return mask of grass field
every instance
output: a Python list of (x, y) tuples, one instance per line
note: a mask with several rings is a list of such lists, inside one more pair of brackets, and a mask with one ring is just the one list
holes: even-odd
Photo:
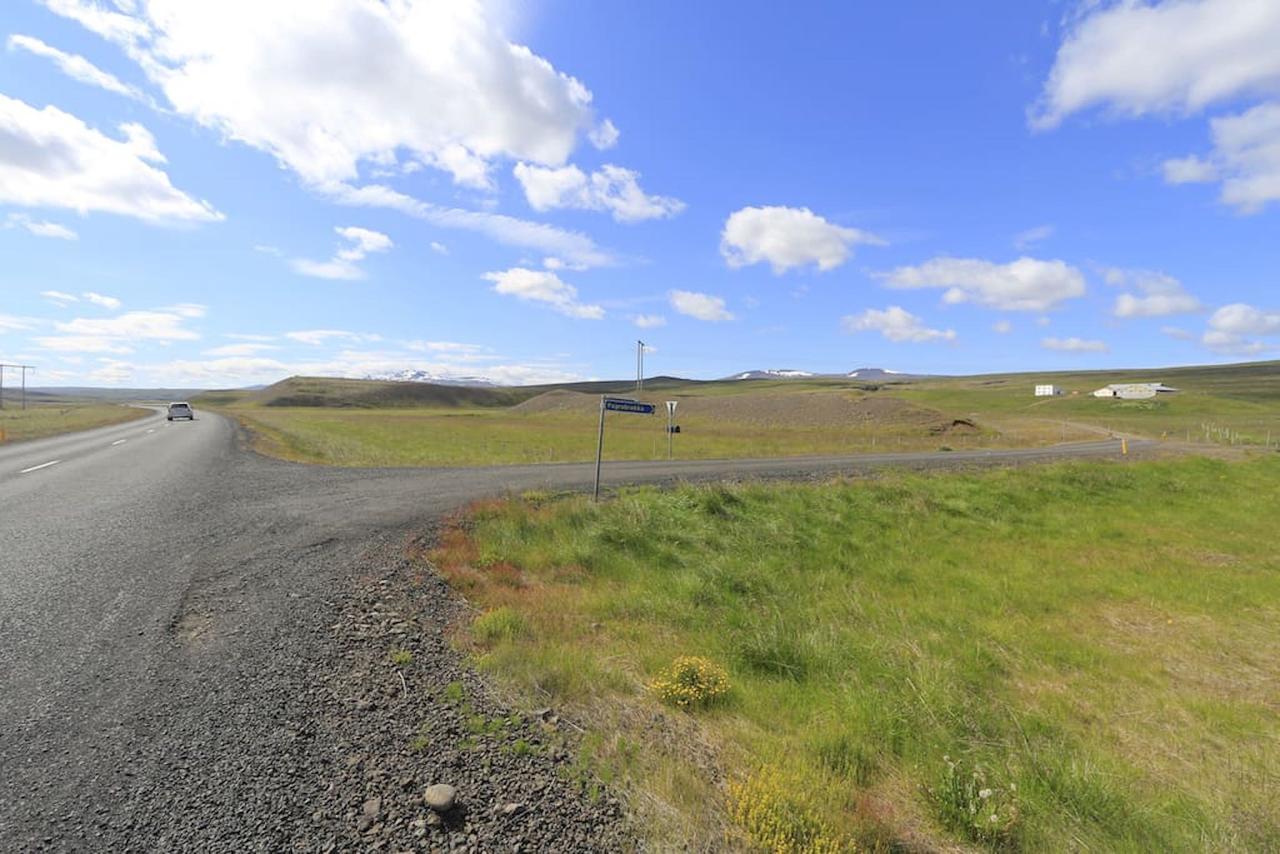
[(150, 414), (145, 410), (112, 404), (78, 403), (41, 403), (29, 405), (27, 409), (7, 408), (0, 410), (0, 441), (9, 442), (26, 440), (130, 421)]
[[(879, 385), (843, 380), (696, 382), (657, 378), (642, 397), (650, 401), (678, 400), (680, 432), (673, 444), (676, 458), (752, 457), (1029, 446), (1123, 434), (1217, 444), (1280, 446), (1280, 362), (1151, 371), (997, 375)], [(628, 393), (626, 383), (581, 383), (558, 387), (466, 388), (409, 383), (293, 378), (261, 391), (210, 393), (196, 403), (229, 411), (253, 430), (258, 449), (290, 460), (348, 466), (457, 465), (582, 461), (594, 458), (599, 393)], [(610, 415), (605, 450), (607, 460), (666, 458), (665, 417)], [(1162, 379), (1182, 390), (1150, 401), (1101, 400), (1088, 392), (1110, 382)], [(1032, 385), (1050, 381), (1077, 393), (1055, 398), (1033, 398)]]
[[(776, 851), (973, 847), (999, 850), (1256, 851), (1280, 849), (1280, 555), (1275, 548), (1274, 511), (1280, 504), (1280, 455), (1260, 453), (1244, 463), (1195, 458), (1143, 464), (1082, 464), (959, 475), (891, 475), (869, 482), (628, 490), (599, 506), (577, 497), (530, 496), (480, 504), (447, 527), (431, 560), (480, 611), (458, 637), (486, 670), (531, 707), (553, 705), (585, 725), (584, 764), (624, 792), (654, 846), (712, 850), (753, 845)], [(663, 701), (653, 685), (680, 655), (704, 658), (684, 685), (724, 668), (730, 689), (720, 698), (682, 708)]]

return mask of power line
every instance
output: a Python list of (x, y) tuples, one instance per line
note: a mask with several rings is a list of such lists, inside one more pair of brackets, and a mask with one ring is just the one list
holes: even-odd
[(9, 368), (16, 369), (21, 371), (21, 408), (26, 410), (26, 372), (29, 370), (35, 371), (35, 366), (29, 365), (0, 363), (0, 408), (3, 408), (4, 378), (4, 369)]

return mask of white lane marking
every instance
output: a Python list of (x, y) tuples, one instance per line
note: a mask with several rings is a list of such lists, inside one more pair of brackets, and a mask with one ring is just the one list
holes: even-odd
[(21, 474), (25, 474), (59, 464), (62, 460), (54, 460), (25, 469), (20, 472)]
[(146, 431), (148, 434), (155, 432), (155, 428), (151, 428)]
[(129, 440), (125, 439), (121, 439), (111, 443), (112, 446), (117, 446), (125, 443)]

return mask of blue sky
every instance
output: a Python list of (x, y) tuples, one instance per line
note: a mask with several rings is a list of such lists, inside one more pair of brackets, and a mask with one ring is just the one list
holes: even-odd
[(453, 2), (406, 0), (238, 0), (208, 5), (166, 0), (15, 0), (5, 6), (0, 82), (0, 360), (37, 364), (37, 384), (225, 386), (269, 382), (291, 374), (384, 375), (405, 369), (518, 383), (630, 375), (636, 337), (651, 343), (650, 371), (707, 378), (765, 366), (836, 372), (867, 365), (934, 373), (1167, 365), (1275, 357), (1280, 349), (1280, 5), (1266, 0), (973, 4)]

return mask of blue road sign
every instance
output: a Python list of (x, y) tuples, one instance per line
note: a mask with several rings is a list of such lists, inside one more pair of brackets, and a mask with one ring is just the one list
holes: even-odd
[(611, 398), (606, 397), (603, 403), (605, 410), (650, 415), (656, 412), (656, 405), (631, 399)]

